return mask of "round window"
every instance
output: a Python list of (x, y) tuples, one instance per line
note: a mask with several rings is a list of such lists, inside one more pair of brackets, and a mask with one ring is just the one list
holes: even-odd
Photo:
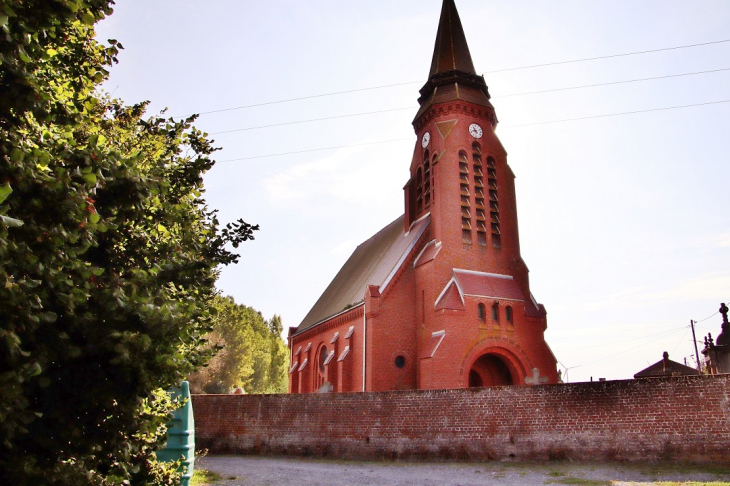
[(395, 366), (398, 368), (403, 368), (405, 365), (405, 357), (401, 355), (400, 355), (395, 358)]

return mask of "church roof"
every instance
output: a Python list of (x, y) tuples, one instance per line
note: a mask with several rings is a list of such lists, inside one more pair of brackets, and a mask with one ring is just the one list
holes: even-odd
[(634, 375), (634, 379), (641, 378), (669, 376), (684, 375), (699, 375), (700, 373), (697, 369), (689, 367), (685, 365), (668, 359), (668, 353), (664, 351), (663, 359), (655, 363)]
[(464, 32), (454, 0), (444, 0), (442, 8), (428, 81), (420, 91), (421, 95), (419, 102), (421, 106), (416, 116), (416, 120), (433, 104), (459, 100), (463, 100), (482, 106), (493, 107), (489, 101), (490, 96), (484, 78), (476, 74)]
[(471, 74), (476, 74), (460, 19), (454, 0), (444, 0), (437, 34), (429, 77), (455, 70)]
[(458, 280), (465, 295), (469, 295), (490, 298), (497, 298), (507, 300), (524, 301), (525, 298), (514, 280), (512, 276), (469, 271), (458, 269), (454, 269), (454, 275)]
[(541, 309), (530, 299), (525, 298), (512, 276), (459, 269), (454, 269), (452, 279), (447, 283), (435, 304), (436, 310), (446, 309), (457, 310), (464, 309), (463, 296), (468, 296), (524, 302), (526, 315), (540, 315)]
[(379, 285), (381, 293), (410, 253), (430, 222), (430, 215), (413, 223), (409, 231), (404, 233), (404, 215), (388, 225), (368, 240), (359, 245), (303, 320), (297, 329), (297, 334), (363, 301), (367, 285)]

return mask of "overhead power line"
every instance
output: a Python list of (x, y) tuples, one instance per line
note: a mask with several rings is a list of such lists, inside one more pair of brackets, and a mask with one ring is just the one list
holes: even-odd
[[(624, 349), (619, 352), (606, 357), (602, 358), (586, 363), (580, 365), (572, 366), (568, 369), (574, 369), (590, 365), (611, 359), (621, 355), (627, 352), (647, 345), (651, 341), (647, 341), (639, 345)], [(683, 326), (683, 327), (667, 333), (666, 337), (681, 330), (682, 329), (690, 326)]]
[[(560, 88), (504, 95), (492, 98), (497, 99), (553, 92), (614, 85), (655, 80), (688, 76), (726, 71), (730, 71), (730, 68), (723, 68), (719, 69), (689, 73), (683, 73), (663, 76), (611, 82)], [(232, 133), (285, 126), (291, 125), (346, 118), (409, 110), (417, 110), (416, 106), (411, 107), (388, 109), (350, 114), (337, 115), (326, 117), (264, 125), (255, 126), (221, 131), (211, 133), (211, 135), (215, 135)]]
[(605, 59), (630, 56), (682, 49), (718, 44), (730, 42), (730, 38), (725, 40), (712, 41), (708, 42), (670, 47), (648, 50), (600, 56), (570, 60), (523, 66), (490, 71), (485, 72), (485, 74), (489, 74), (542, 67), (560, 65)]
[[(508, 68), (483, 72), (482, 75), (552, 66), (614, 58), (639, 55), (698, 47), (719, 44), (730, 42), (730, 39), (721, 40), (655, 49), (615, 54), (585, 58), (552, 62)], [(402, 86), (413, 84), (424, 83), (424, 80), (403, 82), (368, 87), (351, 89), (284, 99), (212, 110), (197, 112), (199, 116), (271, 105), (333, 96), (358, 92)]]
[(578, 348), (574, 348), (561, 350), (556, 350), (556, 353), (564, 353), (573, 351), (591, 349), (596, 348), (607, 347), (634, 341), (643, 340), (649, 338), (653, 338), (664, 335), (671, 334), (677, 331), (686, 328), (690, 327), (685, 325), (680, 327), (651, 334), (610, 343), (603, 343), (595, 345), (589, 346), (582, 346)]
[(709, 105), (728, 103), (730, 100), (722, 100), (703, 103), (666, 107), (632, 111), (607, 114), (596, 115), (581, 117), (530, 123), (524, 124), (503, 126), (503, 128), (514, 128), (530, 126), (550, 124), (585, 120), (635, 114), (662, 111), (685, 108)]
[[(694, 107), (718, 104), (729, 103), (730, 100), (722, 100), (709, 102), (685, 105), (624, 112), (597, 115), (567, 119), (538, 122), (527, 124), (505, 126), (504, 128), (515, 128), (536, 125), (543, 125), (555, 123), (559, 123), (625, 115), (662, 111), (684, 108)], [(249, 160), (306, 153), (339, 149), (353, 147), (405, 141), (413, 141), (413, 138), (403, 138), (355, 144), (326, 147), (311, 149), (280, 153), (259, 155), (218, 161), (219, 162), (228, 162)]]
[(673, 78), (720, 72), (725, 71), (730, 71), (730, 68), (721, 68), (719, 69), (677, 74), (653, 77), (645, 78), (639, 78), (635, 79), (593, 84), (559, 88), (544, 90), (519, 93), (503, 95), (493, 97), (493, 99), (499, 99), (504, 98), (546, 93), (579, 89), (598, 87), (631, 83)]
[(357, 113), (353, 114), (338, 115), (326, 117), (311, 119), (288, 122), (285, 122), (274, 124), (249, 127), (209, 133), (212, 135), (224, 134), (245, 131), (276, 127), (306, 123), (345, 118), (384, 113), (408, 110), (415, 110), (415, 107), (407, 107), (403, 108), (399, 108)]
[(409, 141), (413, 138), (401, 138), (403, 139), (398, 139), (352, 144), (338, 146), (319, 148), (302, 150), (282, 153), (261, 155), (223, 160), (217, 162), (230, 162), (248, 160), (281, 156), (298, 154), (347, 148), (360, 146), (364, 146), (389, 143), (396, 142)]

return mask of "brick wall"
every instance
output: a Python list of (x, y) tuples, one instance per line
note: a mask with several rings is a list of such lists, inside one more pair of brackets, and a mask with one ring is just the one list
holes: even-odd
[(364, 393), (284, 395), (197, 395), (193, 397), (198, 448), (207, 448), (214, 453), (312, 455), (350, 458), (442, 458), (467, 460), (534, 459), (621, 460), (673, 460), (730, 462), (730, 375), (708, 376), (496, 388)]

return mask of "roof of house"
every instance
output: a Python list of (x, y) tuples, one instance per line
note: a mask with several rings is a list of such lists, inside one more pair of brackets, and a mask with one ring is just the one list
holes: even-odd
[(379, 285), (381, 293), (410, 253), (430, 222), (430, 215), (413, 223), (408, 232), (404, 232), (404, 216), (401, 216), (381, 230), (371, 238), (359, 245), (297, 328), (297, 333), (304, 331), (337, 314), (363, 301), (367, 285)]
[(640, 371), (634, 375), (634, 378), (660, 377), (664, 376), (687, 375), (699, 375), (700, 373), (697, 369), (689, 367), (685, 365), (668, 359), (668, 353), (664, 351), (663, 359)]

